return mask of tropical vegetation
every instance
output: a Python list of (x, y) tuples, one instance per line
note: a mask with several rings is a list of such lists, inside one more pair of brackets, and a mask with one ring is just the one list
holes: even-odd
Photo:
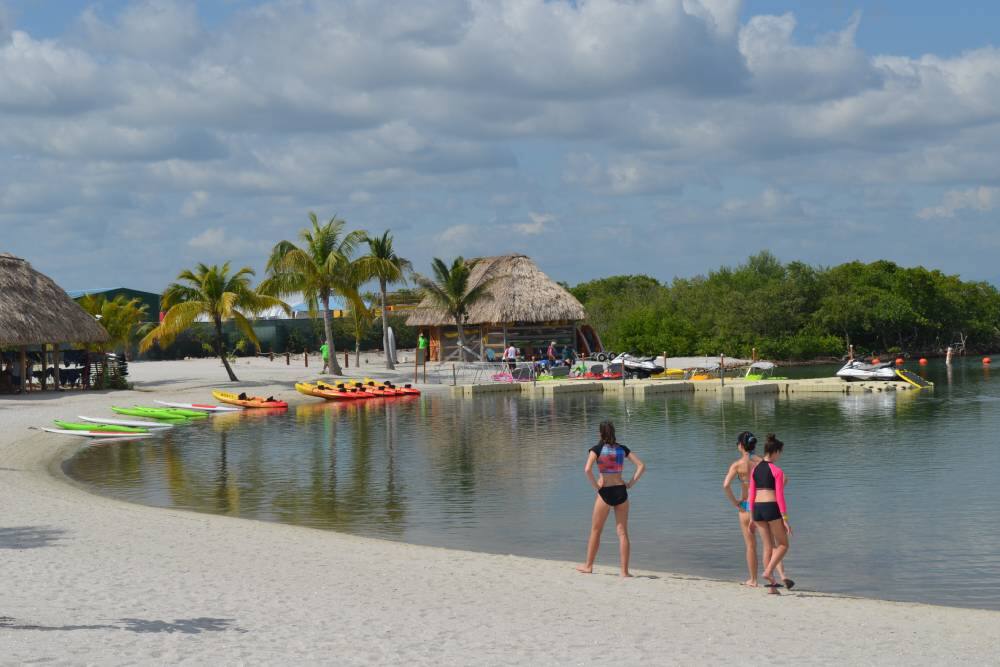
[(77, 300), (83, 309), (94, 317), (109, 334), (109, 341), (100, 346), (101, 351), (114, 350), (121, 350), (124, 356), (128, 359), (135, 337), (147, 334), (155, 325), (148, 321), (148, 307), (137, 298), (128, 298), (123, 295), (118, 295), (109, 300), (103, 295), (88, 294)]
[(385, 352), (385, 361), (387, 369), (394, 369), (394, 364), (388, 338), (389, 325), (388, 320), (388, 307), (387, 288), (389, 284), (405, 281), (405, 273), (413, 269), (411, 263), (397, 254), (393, 246), (393, 237), (387, 229), (381, 236), (373, 237), (365, 237), (369, 250), (368, 254), (358, 260), (362, 273), (369, 278), (377, 280), (379, 289), (383, 341), (382, 345)]
[(228, 360), (226, 342), (223, 332), (223, 322), (232, 321), (243, 335), (259, 349), (259, 342), (248, 318), (268, 309), (278, 307), (290, 314), (289, 306), (277, 298), (261, 293), (252, 286), (251, 279), (256, 273), (248, 266), (233, 272), (229, 263), (221, 265), (207, 265), (199, 263), (195, 269), (182, 271), (175, 282), (168, 285), (161, 299), (161, 310), (165, 311), (162, 321), (139, 342), (140, 351), (148, 350), (155, 344), (165, 348), (180, 334), (192, 327), (199, 318), (207, 318), (213, 326), (215, 354), (221, 359), (231, 382), (239, 381)]
[(468, 352), (464, 332), (464, 328), (470, 306), (490, 296), (488, 291), (492, 279), (482, 280), (475, 284), (471, 284), (471, 272), (475, 265), (475, 261), (466, 261), (462, 256), (455, 258), (450, 266), (437, 257), (432, 260), (433, 279), (416, 273), (414, 278), (432, 305), (445, 311), (454, 319), (457, 329), (459, 345), (464, 359)]
[(675, 279), (668, 284), (644, 275), (615, 276), (582, 283), (569, 289), (583, 304), (607, 348), (652, 354), (749, 356), (755, 347), (761, 357), (788, 360), (843, 356), (852, 344), (857, 353), (934, 353), (953, 343), (967, 341), (971, 350), (995, 350), (1000, 343), (1000, 293), (990, 283), (962, 281), (959, 277), (920, 267), (906, 268), (885, 260), (868, 263), (855, 261), (832, 267), (814, 267), (801, 262), (782, 263), (768, 252), (760, 252), (737, 267), (723, 267), (704, 276)]
[(261, 284), (261, 292), (281, 297), (301, 292), (309, 309), (310, 316), (315, 317), (318, 310), (322, 312), (326, 343), (329, 352), (330, 370), (333, 374), (342, 375), (342, 370), (337, 361), (329, 299), (336, 295), (348, 298), (352, 282), (350, 258), (356, 248), (367, 237), (363, 231), (345, 232), (345, 221), (334, 216), (325, 223), (321, 223), (315, 213), (309, 212), (310, 227), (299, 231), (300, 246), (284, 239), (275, 245), (267, 262), (267, 277)]

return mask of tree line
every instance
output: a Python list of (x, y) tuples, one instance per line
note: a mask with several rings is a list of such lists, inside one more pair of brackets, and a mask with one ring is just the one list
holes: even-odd
[(850, 262), (831, 267), (816, 267), (795, 261), (784, 264), (767, 251), (754, 255), (737, 267), (721, 267), (705, 276), (678, 278), (667, 284), (645, 275), (614, 276), (582, 283), (569, 289), (587, 309), (590, 321), (610, 349), (676, 356), (724, 354), (748, 358), (755, 347), (760, 357), (782, 360), (804, 360), (843, 356), (852, 344), (857, 354), (937, 354), (955, 342), (967, 342), (969, 352), (995, 350), (1000, 342), (1000, 292), (988, 282), (969, 281), (922, 267), (902, 267), (890, 261)]

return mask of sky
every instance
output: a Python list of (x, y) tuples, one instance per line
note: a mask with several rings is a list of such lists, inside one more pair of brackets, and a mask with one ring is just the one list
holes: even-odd
[(663, 280), (700, 274), (767, 248), (781, 258), (820, 265), (888, 259), (999, 283), (997, 222), (1000, 199), (1000, 51), (995, 44), (1000, 3), (866, 0), (800, 3), (776, 0), (426, 0), (420, 1), (186, 0), (0, 0), (0, 250), (24, 257), (69, 290), (121, 286), (160, 291), (181, 270), (200, 262), (248, 265), (262, 272), (269, 249), (280, 239), (295, 240), (310, 211), (374, 233), (392, 230), (398, 251), (426, 272), (432, 259), (520, 252), (532, 256), (553, 278), (573, 283), (613, 274), (644, 273)]

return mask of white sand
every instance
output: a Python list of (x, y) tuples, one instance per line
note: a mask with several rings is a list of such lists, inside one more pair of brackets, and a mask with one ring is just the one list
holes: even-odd
[[(70, 664), (400, 664), (604, 664), (619, 660), (658, 664), (735, 664), (760, 661), (769, 650), (775, 663), (885, 663), (942, 664), (995, 662), (1000, 654), (1000, 613), (846, 598), (796, 591), (777, 597), (731, 584), (655, 572), (624, 582), (615, 575), (615, 549), (609, 540), (597, 576), (580, 575), (567, 563), (421, 547), (289, 526), (138, 506), (94, 495), (65, 480), (56, 464), (82, 441), (26, 430), (57, 417), (107, 413), (109, 403), (148, 402), (159, 396), (71, 392), (0, 398), (0, 561), (3, 573), (0, 612), (0, 662)], [(207, 400), (207, 388), (221, 385), (222, 367), (208, 360), (133, 364), (136, 386), (173, 399)], [(242, 378), (284, 395), (303, 369), (262, 361), (237, 366)]]

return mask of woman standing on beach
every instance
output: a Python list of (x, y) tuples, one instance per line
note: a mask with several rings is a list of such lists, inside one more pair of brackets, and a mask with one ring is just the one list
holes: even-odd
[[(731, 504), (737, 509), (740, 528), (745, 544), (747, 566), (750, 577), (743, 585), (757, 588), (758, 576), (756, 538), (751, 529), (752, 521), (748, 503), (750, 475), (752, 470), (762, 459), (753, 453), (757, 443), (757, 437), (747, 430), (738, 434), (737, 447), (740, 457), (730, 465), (723, 483), (723, 488)], [(791, 588), (794, 584), (785, 574), (783, 565), (779, 563), (777, 568), (787, 588)], [(740, 480), (741, 492), (738, 501), (730, 486), (735, 479)], [(773, 551), (774, 542), (765, 543), (765, 566)]]
[[(600, 545), (601, 534), (610, 511), (614, 509), (617, 535), (619, 539), (621, 576), (631, 577), (629, 570), (630, 544), (627, 525), (629, 506), (627, 490), (632, 488), (645, 471), (645, 464), (626, 447), (617, 442), (613, 424), (609, 420), (600, 424), (600, 442), (589, 450), (585, 468), (585, 473), (591, 485), (597, 492), (592, 519), (592, 527), (588, 543), (586, 563), (576, 568), (581, 572), (590, 574)], [(622, 477), (625, 459), (635, 464), (636, 469), (630, 481), (626, 483)], [(599, 479), (594, 476), (593, 467), (596, 462), (600, 475)]]
[[(778, 585), (774, 578), (773, 573), (787, 553), (789, 546), (789, 536), (793, 533), (788, 519), (787, 507), (784, 496), (784, 473), (776, 464), (782, 455), (784, 444), (773, 435), (768, 433), (764, 448), (765, 456), (751, 471), (748, 498), (748, 507), (753, 519), (750, 530), (756, 528), (760, 531), (765, 550), (765, 558), (763, 575), (770, 583), (772, 589)], [(767, 548), (770, 544), (774, 545), (772, 549)]]

